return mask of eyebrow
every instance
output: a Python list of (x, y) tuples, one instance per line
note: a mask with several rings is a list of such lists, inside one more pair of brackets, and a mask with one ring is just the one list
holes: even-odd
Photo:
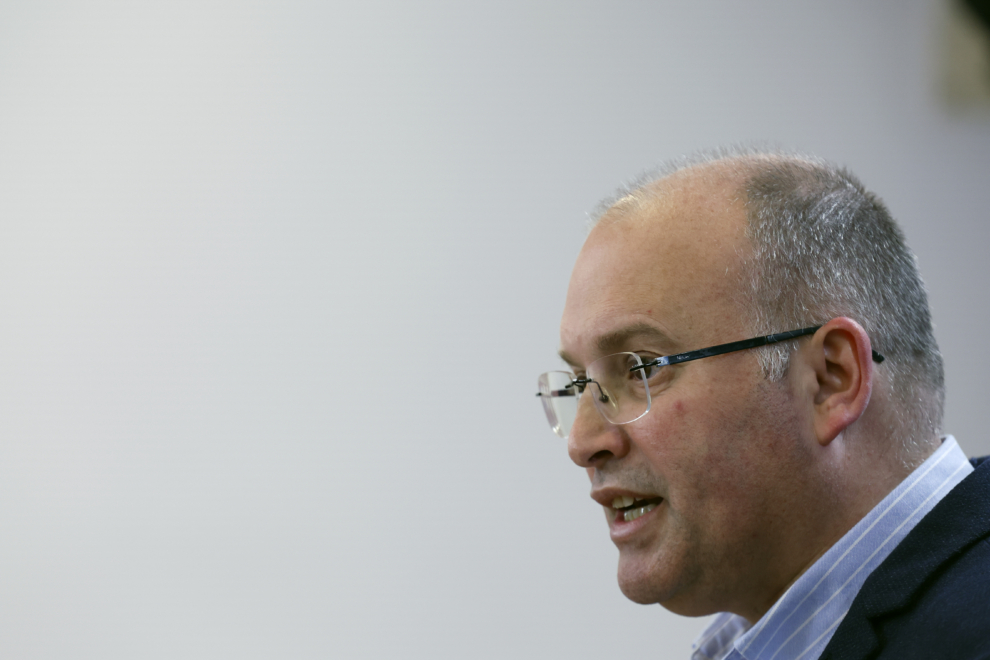
[[(598, 352), (602, 355), (607, 355), (616, 352), (621, 348), (627, 346), (631, 339), (645, 339), (659, 345), (672, 348), (676, 344), (668, 335), (655, 326), (641, 322), (621, 328), (598, 337), (595, 342)], [(562, 350), (558, 353), (564, 361), (571, 365), (579, 364), (566, 351)]]

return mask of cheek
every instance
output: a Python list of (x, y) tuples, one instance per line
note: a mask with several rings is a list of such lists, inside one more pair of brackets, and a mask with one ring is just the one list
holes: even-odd
[(738, 424), (737, 412), (729, 409), (714, 397), (680, 398), (671, 402), (666, 413), (666, 425), (669, 430), (667, 451), (675, 459), (681, 470), (710, 475), (717, 474), (734, 462), (735, 440), (741, 433), (732, 427)]
[(705, 507), (705, 502), (720, 496), (732, 465), (731, 457), (725, 455), (719, 440), (723, 433), (718, 427), (717, 416), (713, 416), (711, 407), (702, 400), (682, 397), (666, 402), (655, 421), (655, 431), (651, 436), (649, 455), (655, 471), (665, 479), (671, 508), (686, 514), (690, 511), (697, 512)]
[(672, 505), (686, 513), (693, 512), (692, 518), (731, 524), (733, 518), (745, 518), (756, 503), (767, 466), (768, 447), (760, 414), (750, 407), (745, 410), (739, 410), (740, 400), (715, 396), (697, 400), (681, 398), (670, 403), (667, 413), (670, 433), (663, 449), (667, 464), (660, 467), (668, 476), (671, 488)]

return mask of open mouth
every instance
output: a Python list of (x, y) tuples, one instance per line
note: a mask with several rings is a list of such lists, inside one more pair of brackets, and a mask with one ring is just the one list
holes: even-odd
[(663, 498), (658, 497), (654, 498), (636, 499), (630, 496), (617, 496), (612, 503), (612, 508), (616, 510), (617, 514), (617, 519), (626, 522), (630, 522), (654, 509), (662, 502)]

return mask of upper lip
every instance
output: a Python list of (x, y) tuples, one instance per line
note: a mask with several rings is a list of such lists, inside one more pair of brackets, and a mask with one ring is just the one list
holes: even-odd
[(632, 497), (636, 500), (657, 499), (662, 497), (656, 494), (648, 493), (642, 493), (617, 487), (605, 487), (592, 489), (591, 497), (602, 506), (611, 508), (614, 501), (617, 497), (626, 496)]

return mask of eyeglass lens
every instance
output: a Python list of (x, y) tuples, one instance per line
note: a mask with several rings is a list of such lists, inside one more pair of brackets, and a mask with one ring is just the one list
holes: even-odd
[(631, 370), (643, 363), (636, 353), (617, 353), (599, 359), (589, 365), (585, 376), (579, 379), (571, 372), (555, 371), (542, 374), (538, 380), (538, 390), (549, 422), (555, 433), (562, 438), (567, 438), (576, 418), (582, 393), (586, 390), (605, 419), (614, 424), (624, 424), (642, 417), (650, 408), (650, 395), (645, 370)]

